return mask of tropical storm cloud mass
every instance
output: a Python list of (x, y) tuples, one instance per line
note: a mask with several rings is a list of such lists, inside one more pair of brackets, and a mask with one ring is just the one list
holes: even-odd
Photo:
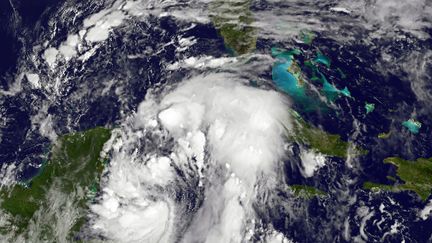
[(0, 2), (0, 33), (2, 57), (0, 61), (0, 242), (180, 242), (184, 243), (265, 242), (428, 242), (432, 240), (432, 127), (430, 102), (432, 98), (432, 2), (425, 0), (347, 0), (289, 1), (267, 0), (88, 0), (44, 1), (11, 0)]

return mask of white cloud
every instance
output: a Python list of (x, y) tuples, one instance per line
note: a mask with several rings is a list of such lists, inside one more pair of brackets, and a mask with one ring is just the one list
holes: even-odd
[(37, 88), (41, 88), (40, 79), (39, 75), (34, 73), (26, 73), (26, 76), (28, 80), (33, 87), (34, 88), (39, 89)]
[(57, 140), (58, 136), (54, 129), (53, 124), (53, 122), (51, 114), (48, 114), (48, 107), (49, 107), (48, 103), (44, 103), (40, 109), (39, 109), (37, 114), (31, 117), (32, 129), (34, 130), (38, 129), (40, 134), (43, 136), (49, 138), (54, 144)]
[[(288, 104), (283, 95), (271, 90), (264, 90), (248, 86), (245, 81), (226, 73), (218, 73), (198, 76), (181, 83), (170, 92), (160, 97), (148, 96), (140, 106), (136, 114), (127, 121), (117, 141), (112, 144), (113, 156), (109, 171), (109, 175), (103, 187), (104, 194), (99, 203), (91, 206), (95, 215), (94, 228), (116, 242), (151, 242), (157, 239), (172, 240), (175, 234), (177, 220), (183, 220), (186, 215), (182, 215), (184, 205), (177, 203), (171, 191), (172, 182), (179, 179), (173, 167), (189, 173), (193, 171), (192, 176), (199, 179), (206, 196), (203, 204), (193, 217), (191, 224), (184, 235), (183, 242), (197, 241), (202, 242), (238, 242), (242, 240), (248, 225), (254, 217), (252, 205), (256, 194), (254, 187), (261, 175), (271, 179), (283, 154), (285, 127), (291, 127), (289, 119)], [(148, 145), (139, 142), (147, 136), (163, 138), (172, 137), (175, 142), (168, 156), (149, 151), (140, 151)], [(169, 140), (155, 141), (162, 147)]]
[(302, 163), (303, 168), (302, 168), (301, 172), (304, 177), (312, 177), (317, 170), (325, 165), (326, 159), (324, 155), (320, 153), (312, 151), (313, 150), (309, 150), (307, 151), (302, 151), (300, 155), (300, 156)]
[(18, 168), (14, 163), (10, 164), (2, 163), (2, 164), (0, 167), (0, 189), (2, 189), (2, 187), (8, 187), (16, 183), (16, 175)]
[(55, 48), (52, 47), (45, 50), (43, 56), (44, 60), (47, 62), (50, 67), (54, 67), (56, 62), (58, 52), (60, 52)]
[(126, 16), (122, 11), (112, 11), (112, 12), (104, 16), (99, 19), (94, 23), (91, 23), (95, 25), (89, 29), (85, 37), (86, 40), (92, 42), (98, 42), (103, 41), (107, 39), (112, 28), (116, 27), (121, 25)]
[(426, 220), (432, 213), (432, 200), (430, 200), (428, 204), (421, 210), (419, 214), (420, 218), (423, 218), (421, 219)]

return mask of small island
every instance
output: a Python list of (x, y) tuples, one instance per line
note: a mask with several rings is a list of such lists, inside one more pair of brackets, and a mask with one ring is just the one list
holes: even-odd
[(293, 192), (295, 196), (301, 198), (306, 199), (310, 199), (314, 197), (322, 197), (327, 196), (327, 193), (316, 188), (311, 186), (301, 185), (289, 185), (290, 188)]
[(411, 119), (408, 120), (403, 122), (402, 125), (408, 129), (411, 133), (415, 134), (419, 133), (419, 131), (422, 125), (420, 122), (411, 118)]
[(375, 109), (375, 104), (371, 103), (365, 103), (365, 106), (366, 114), (373, 112)]

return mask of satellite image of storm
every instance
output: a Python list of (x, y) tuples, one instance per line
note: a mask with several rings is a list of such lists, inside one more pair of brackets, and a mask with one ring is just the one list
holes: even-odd
[(400, 243), (432, 243), (432, 0), (0, 0), (0, 243), (362, 243), (377, 242)]

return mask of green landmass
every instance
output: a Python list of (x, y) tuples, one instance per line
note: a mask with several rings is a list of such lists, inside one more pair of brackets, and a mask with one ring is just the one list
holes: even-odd
[(288, 69), (289, 72), (294, 76), (297, 81), (297, 86), (299, 87), (303, 87), (305, 83), (304, 77), (303, 76), (302, 71), (297, 61), (293, 60), (289, 68)]
[(397, 167), (397, 176), (404, 182), (401, 184), (388, 185), (369, 182), (365, 182), (363, 186), (366, 189), (370, 189), (375, 190), (379, 189), (397, 192), (406, 190), (415, 192), (423, 201), (426, 201), (431, 194), (432, 188), (432, 158), (428, 159), (420, 158), (415, 161), (410, 161), (395, 157), (389, 157), (384, 160), (384, 163), (392, 164)]
[(382, 133), (378, 134), (378, 138), (382, 139), (386, 139), (390, 137), (391, 133), (391, 131), (390, 131), (386, 133)]
[(299, 34), (300, 39), (304, 42), (303, 43), (307, 44), (308, 45), (312, 44), (313, 40), (315, 39), (316, 35), (314, 32), (306, 30), (301, 30)]
[(302, 185), (289, 185), (293, 192), (296, 197), (300, 197), (306, 199), (310, 199), (314, 197), (322, 197), (327, 195), (327, 193), (325, 192), (310, 186)]
[[(108, 129), (100, 127), (86, 131), (61, 136), (51, 150), (49, 160), (44, 163), (39, 173), (34, 177), (28, 181), (20, 183), (0, 191), (1, 205), (1, 209), (11, 215), (9, 222), (15, 234), (18, 235), (29, 231), (28, 227), (31, 222), (42, 224), (43, 233), (39, 236), (44, 238), (56, 235), (54, 226), (58, 219), (56, 213), (52, 212), (53, 208), (60, 211), (63, 210), (67, 211), (67, 207), (73, 207), (75, 214), (74, 223), (69, 230), (77, 232), (84, 222), (88, 201), (95, 193), (98, 189), (100, 177), (104, 167), (104, 162), (100, 158), (100, 154), (106, 141), (110, 138), (112, 132)], [(41, 221), (41, 218), (47, 221)], [(41, 239), (32, 239), (36, 241)]]
[(211, 18), (214, 25), (224, 40), (225, 45), (233, 51), (237, 55), (241, 55), (253, 51), (256, 47), (256, 31), (252, 24), (254, 20), (252, 13), (250, 9), (251, 0), (215, 0), (210, 6), (210, 11), (213, 13)]
[(273, 47), (272, 46), (271, 51), (272, 56), (286, 59), (287, 60), (291, 60), (295, 57), (294, 56), (302, 54), (302, 52), (301, 50), (296, 48), (288, 50), (281, 48), (277, 47)]
[(343, 141), (340, 136), (340, 135), (328, 133), (316, 127), (305, 122), (300, 116), (297, 112), (293, 111), (291, 113), (295, 119), (294, 120), (294, 130), (292, 136), (296, 142), (310, 146), (313, 149), (317, 151), (326, 155), (344, 158), (347, 158), (349, 154), (352, 157), (363, 155), (368, 153), (367, 151), (360, 148), (350, 142)]
[(395, 189), (392, 185), (388, 185), (382, 184), (371, 182), (368, 181), (363, 184), (363, 188), (366, 189), (371, 190), (376, 192), (377, 191), (381, 190), (396, 191), (393, 189)]

